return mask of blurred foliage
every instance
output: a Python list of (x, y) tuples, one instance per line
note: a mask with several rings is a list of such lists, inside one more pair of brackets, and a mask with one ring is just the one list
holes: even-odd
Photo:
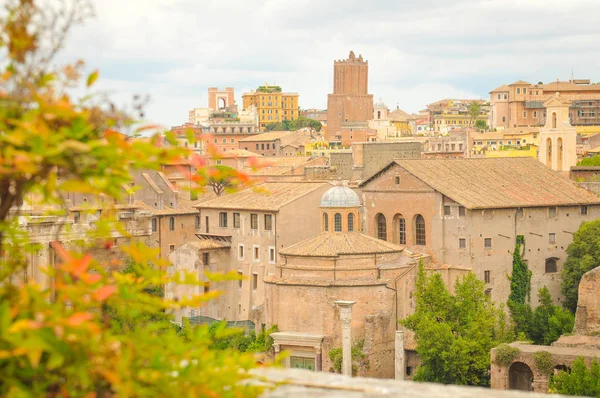
[[(188, 175), (194, 190), (201, 191), (209, 175), (218, 176), (195, 158), (186, 149), (178, 147), (176, 138), (171, 133), (161, 134), (159, 126), (141, 125), (136, 120), (143, 117), (143, 101), (134, 96), (132, 109), (119, 109), (105, 97), (92, 91), (99, 72), (84, 73), (86, 65), (82, 61), (60, 66), (57, 57), (74, 25), (84, 22), (92, 13), (91, 4), (84, 0), (45, 2), (33, 0), (7, 0), (0, 14), (0, 230), (0, 395), (9, 397), (38, 396), (134, 397), (157, 396), (214, 396), (224, 397), (257, 396), (263, 388), (244, 382), (251, 377), (248, 370), (255, 366), (255, 356), (237, 351), (212, 349), (213, 335), (208, 327), (181, 328), (173, 324), (170, 314), (184, 307), (198, 307), (220, 294), (213, 292), (176, 301), (162, 298), (162, 286), (168, 283), (205, 284), (194, 275), (177, 273), (171, 278), (160, 271), (164, 265), (158, 258), (158, 251), (135, 242), (112, 249), (113, 233), (127, 234), (125, 228), (117, 221), (115, 204), (122, 202), (130, 192), (133, 171), (143, 169), (159, 169), (161, 164), (192, 163), (197, 171)], [(103, 209), (94, 211), (98, 219), (88, 236), (82, 234), (76, 242), (60, 242), (64, 230), (57, 229), (51, 250), (31, 241), (28, 228), (20, 227), (21, 220), (29, 217), (29, 208), (64, 221), (69, 214), (69, 196), (89, 195)], [(37, 278), (30, 278), (27, 258), (43, 249), (55, 251), (59, 260), (48, 268), (36, 270)], [(109, 254), (117, 250), (130, 259), (123, 272), (120, 260)], [(130, 137), (155, 132), (148, 139), (134, 139)], [(227, 279), (228, 275), (210, 274), (214, 280)], [(70, 96), (82, 88), (84, 93), (80, 99)], [(245, 176), (231, 176), (234, 181), (247, 181)], [(91, 253), (104, 253), (96, 259)]]

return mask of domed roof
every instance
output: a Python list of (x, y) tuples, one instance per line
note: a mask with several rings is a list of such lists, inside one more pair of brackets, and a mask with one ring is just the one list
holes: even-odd
[(380, 97), (378, 101), (374, 103), (374, 108), (387, 108), (387, 106), (384, 102), (381, 97)]
[(351, 189), (345, 186), (339, 185), (331, 188), (324, 193), (321, 199), (320, 207), (329, 207), (333, 208), (342, 207), (360, 207), (360, 200), (357, 194)]

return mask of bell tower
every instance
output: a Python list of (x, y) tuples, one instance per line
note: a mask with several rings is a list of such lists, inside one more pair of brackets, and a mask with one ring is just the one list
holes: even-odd
[(569, 107), (571, 103), (568, 99), (563, 97), (558, 92), (543, 103), (546, 110), (546, 124), (540, 130), (539, 160), (548, 167), (556, 171), (569, 173), (571, 167), (577, 165), (576, 142), (576, 128), (570, 124), (569, 111)]

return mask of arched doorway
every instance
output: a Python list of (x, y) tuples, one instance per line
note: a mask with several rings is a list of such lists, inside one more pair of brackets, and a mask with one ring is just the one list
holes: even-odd
[(557, 171), (562, 171), (563, 157), (563, 140), (560, 136), (557, 141)]
[(552, 140), (551, 138), (547, 138), (546, 141), (546, 166), (550, 168), (552, 168)]
[(522, 362), (515, 362), (510, 366), (509, 371), (509, 389), (516, 390), (529, 391), (533, 391), (533, 373), (529, 366)]
[(218, 106), (219, 110), (227, 108), (226, 107), (226, 102), (225, 98), (219, 98), (218, 101), (219, 105)]
[(406, 220), (402, 214), (396, 214), (394, 217), (394, 243), (403, 245), (407, 244), (407, 239)]

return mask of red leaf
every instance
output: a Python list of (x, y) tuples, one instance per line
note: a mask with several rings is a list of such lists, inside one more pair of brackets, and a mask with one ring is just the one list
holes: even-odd
[(85, 312), (79, 312), (72, 315), (67, 319), (66, 324), (73, 327), (78, 326), (87, 321), (92, 319), (93, 315), (89, 313)]
[(100, 302), (105, 300), (116, 292), (116, 286), (111, 285), (107, 285), (100, 288), (95, 292), (94, 291), (93, 298), (94, 300)]

